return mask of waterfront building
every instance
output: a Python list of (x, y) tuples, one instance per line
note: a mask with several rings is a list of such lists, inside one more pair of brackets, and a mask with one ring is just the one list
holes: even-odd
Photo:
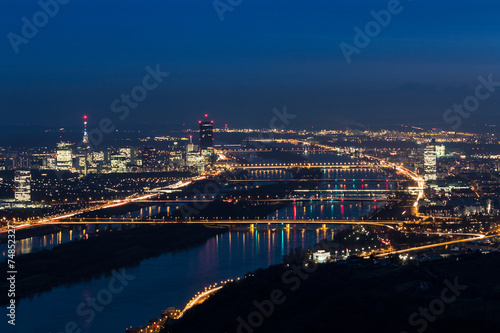
[(15, 186), (15, 200), (19, 202), (26, 202), (31, 201), (31, 174), (29, 170), (15, 170), (15, 176), (14, 180)]
[(331, 258), (331, 253), (324, 250), (318, 250), (318, 251), (313, 253), (312, 256), (313, 261), (317, 263), (323, 263), (328, 262)]

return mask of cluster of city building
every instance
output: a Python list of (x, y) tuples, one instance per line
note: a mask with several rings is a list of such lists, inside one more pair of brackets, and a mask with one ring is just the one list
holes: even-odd
[(30, 201), (30, 170), (42, 170), (69, 171), (83, 176), (88, 174), (141, 172), (177, 170), (188, 170), (201, 173), (215, 161), (213, 126), (213, 121), (209, 121), (206, 114), (205, 119), (199, 121), (199, 144), (195, 145), (190, 134), (188, 144), (184, 147), (175, 142), (170, 149), (160, 150), (152, 146), (113, 148), (93, 149), (90, 145), (86, 128), (88, 119), (85, 115), (83, 138), (82, 142), (78, 144), (67, 142), (59, 142), (54, 150), (45, 150), (40, 149), (28, 152), (23, 152), (0, 149), (0, 170), (15, 170), (15, 199), (22, 202)]
[[(194, 145), (192, 135), (189, 135), (189, 142), (184, 146), (175, 141), (169, 149), (157, 149), (153, 146), (92, 149), (87, 132), (87, 116), (84, 117), (83, 141), (78, 144), (67, 142), (59, 142), (54, 150), (35, 148), (23, 152), (8, 150), (0, 147), (0, 171), (14, 172), (14, 179), (7, 179), (0, 174), (0, 187), (13, 189), (14, 193), (13, 197), (4, 198), (0, 204), (0, 208), (31, 207), (44, 206), (40, 202), (76, 201), (78, 199), (109, 197), (120, 188), (124, 193), (137, 191), (138, 185), (149, 185), (134, 177), (111, 179), (103, 179), (101, 183), (93, 185), (92, 181), (86, 182), (81, 177), (91, 174), (116, 174), (125, 173), (169, 171), (188, 171), (196, 173), (201, 173), (215, 161), (213, 126), (213, 121), (209, 121), (206, 114), (205, 119), (199, 121), (199, 144)], [(32, 203), (33, 196), (43, 198), (39, 203)], [(47, 172), (56, 172), (57, 177), (47, 176)], [(147, 177), (146, 182), (155, 182), (154, 177)], [(33, 171), (37, 171), (38, 177), (32, 179)], [(155, 181), (161, 181), (169, 180), (167, 176)], [(41, 179), (44, 184), (37, 184)], [(64, 172), (68, 175), (62, 179)]]
[[(308, 147), (337, 147), (340, 152), (356, 157), (366, 154), (403, 166), (425, 179), (426, 193), (419, 204), (420, 211), (427, 215), (444, 216), (500, 215), (500, 143), (495, 134), (487, 133), (478, 134), (437, 131), (423, 131), (415, 126), (402, 131), (361, 131), (357, 130), (335, 131), (277, 131), (269, 141), (278, 141), (285, 137), (287, 142), (305, 142), (306, 152)], [(36, 182), (31, 181), (30, 170), (53, 170), (63, 172), (70, 171), (76, 183), (81, 176), (93, 174), (111, 174), (172, 171), (186, 171), (201, 173), (215, 166), (214, 131), (222, 134), (237, 132), (249, 134), (247, 139), (257, 132), (265, 132), (270, 130), (231, 130), (226, 126), (218, 130), (213, 128), (213, 123), (206, 114), (204, 119), (199, 121), (199, 140), (195, 145), (191, 131), (181, 138), (164, 137), (169, 143), (168, 148), (155, 147), (149, 142), (141, 147), (108, 147), (100, 149), (91, 146), (86, 129), (86, 117), (84, 124), (83, 140), (78, 144), (60, 141), (54, 149), (33, 148), (28, 151), (19, 152), (0, 148), (0, 170), (14, 170), (15, 202), (28, 202), (32, 199), (33, 187), (38, 188)], [(46, 195), (50, 202), (60, 196), (63, 201), (77, 196), (82, 193), (73, 193), (71, 184), (66, 184), (69, 189), (59, 188), (55, 179)], [(136, 179), (131, 175), (130, 179), (110, 180), (108, 187), (128, 188)], [(109, 196), (105, 189), (95, 189), (88, 183), (83, 191), (88, 198), (93, 190), (103, 197)], [(418, 186), (407, 186), (406, 191), (411, 194), (417, 194)], [(244, 151), (246, 140), (239, 144)], [(0, 187), (3, 182), (0, 175)]]
[(42, 152), (36, 152), (0, 151), (0, 170), (34, 169), (47, 170), (67, 170), (85, 175), (89, 173), (113, 173), (158, 171), (176, 168), (192, 168), (201, 172), (214, 161), (214, 152), (213, 121), (199, 121), (199, 144), (195, 145), (192, 141), (192, 136), (189, 137), (189, 142), (185, 148), (180, 146), (175, 142), (173, 148), (166, 150), (158, 150), (152, 146), (96, 149), (92, 147), (89, 141), (86, 129), (86, 121), (82, 143), (77, 144), (70, 142), (58, 142), (55, 150)]

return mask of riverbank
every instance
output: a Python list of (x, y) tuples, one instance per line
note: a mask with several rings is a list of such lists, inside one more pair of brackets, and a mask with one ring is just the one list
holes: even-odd
[[(485, 255), (461, 255), (455, 258), (393, 268), (370, 265), (350, 265), (335, 263), (323, 264), (307, 268), (296, 267), (293, 272), (283, 265), (277, 265), (249, 274), (237, 283), (228, 284), (202, 304), (192, 309), (183, 318), (164, 328), (163, 333), (220, 332), (243, 332), (247, 333), (280, 332), (415, 332), (419, 330), (429, 332), (497, 332), (500, 324), (497, 314), (500, 309), (500, 288), (497, 277), (500, 273), (500, 254)], [(428, 313), (426, 318), (419, 309)]]
[[(67, 225), (34, 225), (28, 228), (16, 230), (16, 240), (22, 240), (22, 239), (56, 233), (63, 230), (71, 228), (71, 226)], [(0, 235), (0, 244), (4, 244), (7, 243), (8, 237), (8, 233), (6, 232), (1, 234)]]
[[(80, 281), (94, 278), (118, 268), (134, 266), (144, 259), (154, 257), (164, 253), (187, 249), (202, 244), (215, 235), (225, 233), (228, 229), (216, 228), (208, 228), (202, 225), (174, 224), (170, 225), (146, 225), (121, 231), (110, 231), (104, 232), (97, 237), (75, 241), (58, 246), (51, 250), (43, 250), (37, 253), (20, 256), (16, 258), (16, 265), (19, 269), (16, 278), (16, 296), (18, 300), (36, 293), (47, 291), (54, 287), (64, 284), (75, 283)], [(5, 270), (0, 274), (1, 288), (0, 304), (6, 304), (8, 286), (5, 282), (7, 277)]]

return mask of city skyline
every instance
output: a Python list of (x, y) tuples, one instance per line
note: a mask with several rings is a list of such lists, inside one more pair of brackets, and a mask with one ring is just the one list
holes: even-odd
[(273, 2), (258, 0), (109, 1), (34, 0), (1, 2), (0, 83), (0, 303), (3, 310), (0, 332), (43, 333), (119, 332), (124, 333), (315, 333), (332, 332), (459, 333), (496, 332), (500, 327), (500, 131), (499, 0), (438, 2), (430, 0), (296, 0)]

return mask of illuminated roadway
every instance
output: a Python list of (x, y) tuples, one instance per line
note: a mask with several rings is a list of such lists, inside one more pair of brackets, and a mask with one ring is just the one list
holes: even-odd
[(358, 225), (370, 225), (386, 227), (403, 223), (403, 221), (385, 220), (377, 221), (355, 220), (295, 220), (285, 219), (281, 220), (263, 219), (233, 220), (228, 219), (226, 220), (208, 220), (186, 221), (182, 222), (176, 221), (168, 221), (161, 219), (149, 219), (145, 220), (133, 219), (114, 219), (94, 218), (78, 219), (78, 218), (74, 221), (69, 220), (63, 221), (50, 221), (46, 224), (172, 224), (176, 223), (199, 224), (227, 224), (231, 225), (238, 224), (296, 224), (300, 225), (309, 224), (335, 224)]
[(182, 318), (182, 317), (185, 313), (187, 311), (198, 304), (202, 303), (209, 295), (223, 288), (223, 286), (219, 286), (212, 289), (207, 290), (201, 293), (189, 302), (181, 312), (177, 318), (178, 319)]
[[(108, 220), (100, 218), (92, 219), (79, 219), (73, 221), (67, 216), (45, 221), (44, 224), (48, 224), (52, 225), (56, 224), (174, 224), (178, 223), (197, 224), (216, 224), (221, 225), (254, 224), (267, 224), (304, 225), (315, 225), (320, 224), (325, 225), (329, 224), (352, 225), (368, 225), (389, 228), (395, 230), (394, 226), (404, 223), (406, 221), (383, 220), (377, 221), (355, 220), (291, 220), (287, 219), (279, 220), (260, 219), (238, 220), (210, 220), (188, 221), (181, 222), (175, 221), (167, 221), (160, 219), (149, 219), (145, 220), (133, 219), (110, 219)], [(431, 232), (412, 232), (420, 234), (434, 234), (446, 236), (472, 236), (467, 238), (414, 247), (400, 250), (396, 250), (376, 255), (379, 256), (385, 256), (389, 254), (397, 254), (423, 250), (455, 244), (473, 241), (500, 236), (500, 234), (487, 235), (474, 233), (453, 233)]]
[[(449, 241), (421, 246), (409, 248), (408, 249), (396, 250), (381, 254), (378, 254), (379, 257), (388, 255), (389, 254), (395, 254), (404, 253), (423, 250), (455, 244), (460, 243), (474, 241), (487, 238), (499, 237), (500, 234), (488, 235), (488, 236), (480, 234), (475, 234), (475, 236), (470, 238), (461, 239), (452, 241)], [(449, 235), (453, 236), (454, 234), (443, 233), (442, 235)], [(460, 235), (459, 233), (455, 235)], [(429, 233), (424, 233), (427, 234)]]
[[(417, 183), (419, 188), (419, 193), (413, 206), (417, 211), (418, 206), (418, 202), (423, 196), (424, 180), (409, 170), (403, 167), (372, 156), (362, 155), (367, 158), (378, 162), (372, 164), (352, 162), (336, 163), (272, 163), (252, 165), (238, 165), (237, 168), (245, 169), (256, 168), (308, 167), (339, 168), (355, 168), (386, 167), (397, 170)], [(102, 205), (95, 206), (56, 216), (42, 219), (33, 224), (27, 223), (21, 224), (17, 224), (16, 228), (22, 228), (34, 225), (47, 224), (57, 224), (66, 223), (62, 220), (68, 219), (80, 214), (87, 212), (116, 207), (135, 202), (151, 200), (162, 193), (167, 193), (186, 186), (195, 181), (207, 178), (202, 176), (200, 177), (193, 177), (186, 181), (182, 181), (164, 188), (156, 189), (147, 194), (136, 197), (132, 196), (122, 200), (110, 201)], [(304, 144), (304, 141), (294, 140), (273, 140), (277, 142), (286, 142), (294, 144)], [(358, 200), (372, 201), (373, 199), (329, 198), (325, 200), (346, 200)], [(335, 148), (326, 145), (314, 144), (314, 146), (330, 150)], [(297, 199), (280, 199), (280, 201), (297, 201)], [(244, 220), (239, 223), (252, 223)], [(107, 223), (116, 223), (112, 221), (104, 221)], [(7, 232), (7, 228), (0, 231), (1, 232)], [(256, 223), (263, 223), (258, 219)], [(335, 222), (329, 222), (325, 221), (324, 223), (337, 223)], [(136, 221), (127, 223), (138, 223)], [(325, 199), (319, 198), (322, 202)], [(231, 221), (234, 224), (239, 222)], [(381, 201), (384, 199), (375, 199)], [(225, 223), (219, 221), (216, 223)], [(70, 222), (74, 224), (79, 222)], [(218, 174), (215, 171), (214, 175)], [(182, 202), (177, 200), (176, 202)]]
[[(177, 190), (190, 184), (194, 181), (196, 181), (207, 178), (206, 176), (196, 176), (184, 181), (180, 181), (174, 184), (161, 188), (154, 189), (151, 193), (139, 195), (138, 194), (130, 196), (122, 200), (114, 200), (108, 201), (104, 204), (76, 210), (75, 211), (41, 219), (35, 222), (25, 223), (27, 222), (20, 222), (16, 223), (10, 222), (11, 225), (15, 225), (15, 229), (20, 229), (47, 224), (62, 224), (61, 220), (67, 219), (83, 213), (116, 207), (135, 202), (140, 202), (143, 200), (151, 199), (165, 192)], [(0, 231), (0, 233), (8, 232), (9, 228), (6, 227)]]
[[(90, 220), (88, 219), (84, 221), (58, 222), (49, 222), (49, 224), (60, 224), (62, 223), (71, 224), (157, 224), (187, 223), (190, 224), (213, 224), (226, 225), (249, 224), (268, 224), (305, 225), (314, 225), (320, 224), (325, 225), (329, 224), (352, 225), (368, 225), (388, 228), (396, 230), (393, 225), (398, 225), (405, 221), (382, 220), (384, 221), (346, 220), (262, 220), (258, 219), (244, 220), (212, 220), (190, 221), (182, 222), (158, 220), (145, 220), (143, 221), (131, 219), (117, 220)], [(485, 238), (498, 237), (500, 234), (488, 235), (473, 233), (452, 233), (430, 232), (412, 232), (419, 234), (433, 234), (445, 236), (470, 236), (470, 237), (457, 240), (447, 241), (421, 246), (414, 247), (406, 249), (391, 251), (376, 256), (385, 256), (389, 254), (396, 254), (423, 250), (455, 244), (479, 240)]]

